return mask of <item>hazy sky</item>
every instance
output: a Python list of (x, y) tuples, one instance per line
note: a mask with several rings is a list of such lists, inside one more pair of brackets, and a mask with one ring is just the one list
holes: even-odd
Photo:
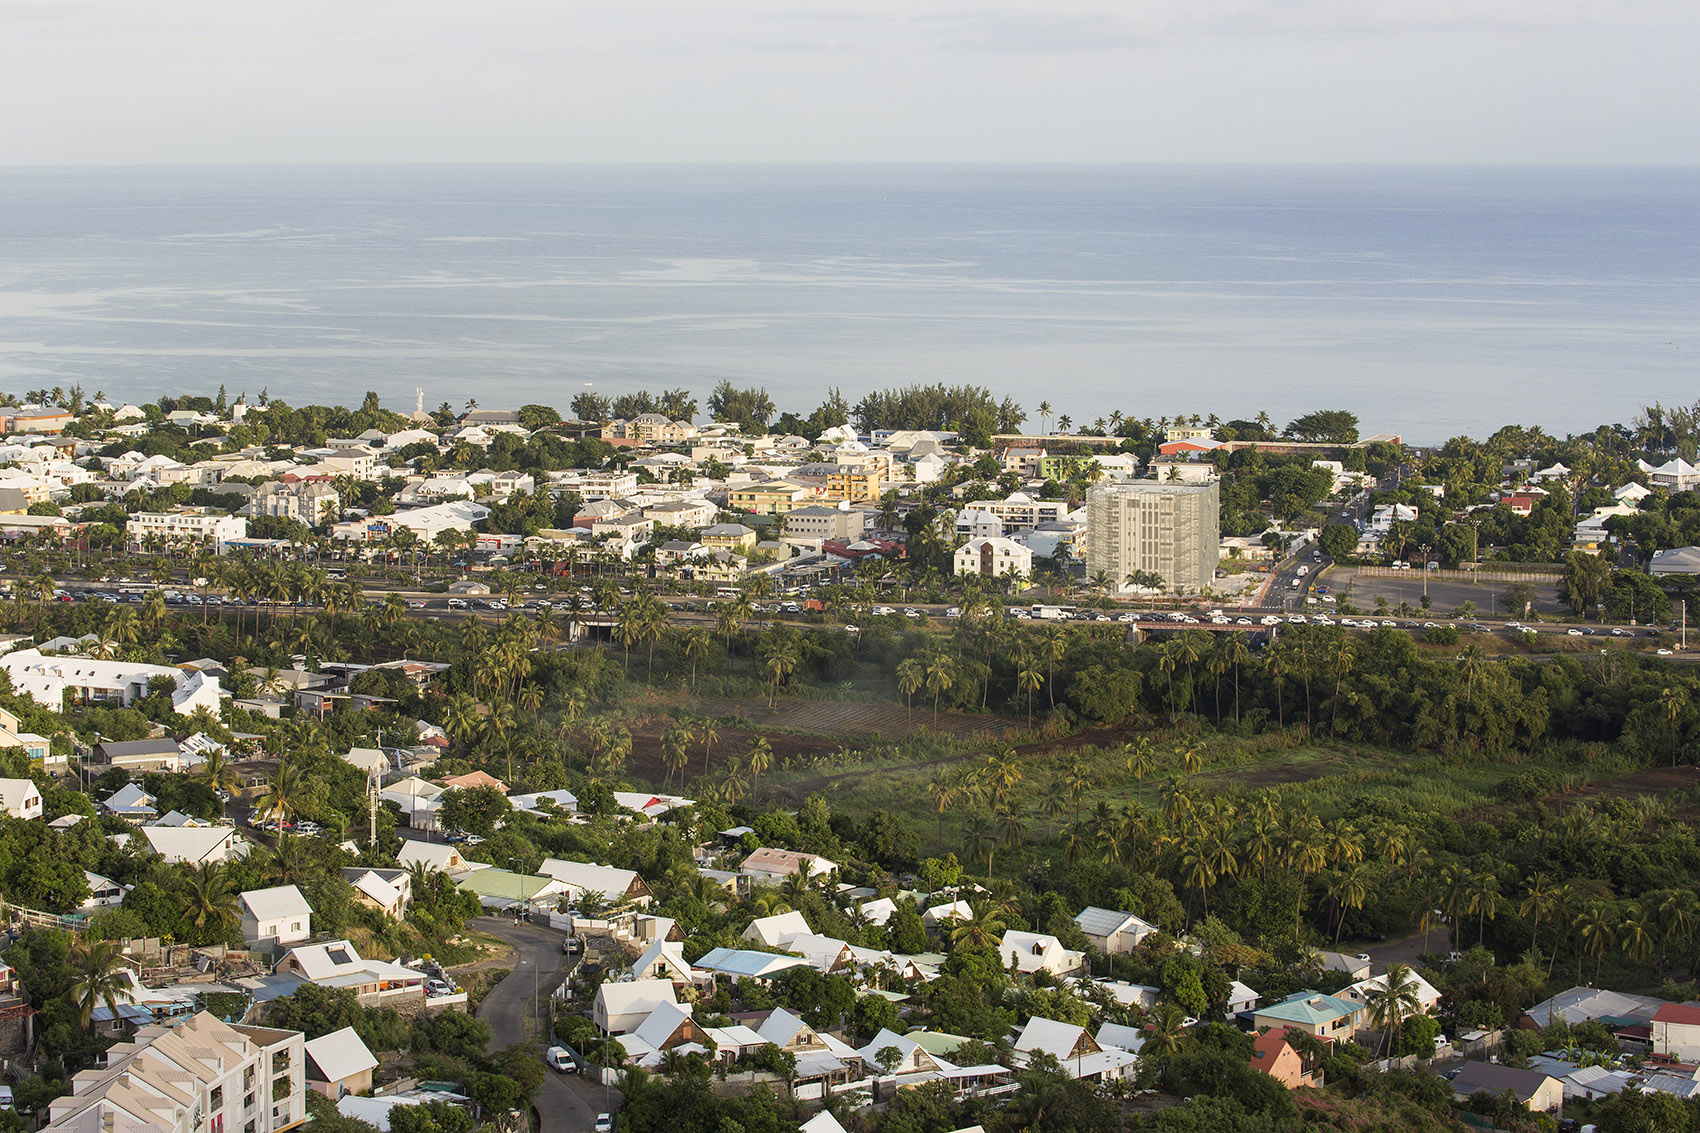
[(1700, 5), (1690, 0), (602, 0), (0, 0), (0, 164), (127, 162), (570, 161), (1139, 161), (1697, 162), (1700, 150)]

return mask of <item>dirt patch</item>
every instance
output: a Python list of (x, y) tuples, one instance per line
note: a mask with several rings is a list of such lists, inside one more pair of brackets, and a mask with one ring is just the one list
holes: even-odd
[[(1700, 785), (1700, 769), (1693, 766), (1678, 766), (1647, 769), (1621, 778), (1594, 783), (1577, 790), (1550, 795), (1544, 802), (1548, 807), (1557, 809), (1566, 808), (1577, 803), (1610, 798), (1633, 799), (1644, 796), (1660, 797), (1671, 791), (1691, 792)], [(1700, 814), (1700, 803), (1686, 802), (1673, 813), (1680, 820), (1691, 821)]]
[(994, 737), (1020, 728), (1022, 724), (996, 716), (971, 713), (941, 712), (935, 717), (929, 708), (918, 703), (913, 711), (897, 705), (831, 701), (781, 701), (771, 708), (763, 701), (716, 699), (701, 702), (700, 713), (718, 717), (743, 717), (759, 728), (822, 733), (837, 737), (858, 739), (903, 737), (923, 728), (946, 735)]

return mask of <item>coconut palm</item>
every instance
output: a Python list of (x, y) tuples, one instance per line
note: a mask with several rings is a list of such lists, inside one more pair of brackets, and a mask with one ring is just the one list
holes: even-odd
[(982, 814), (973, 814), (968, 819), (963, 832), (963, 842), (964, 852), (970, 860), (983, 860), (989, 876), (998, 840), (996, 831), (990, 819)]
[(237, 916), (237, 898), (228, 876), (221, 865), (215, 862), (190, 870), (186, 878), (183, 913), (185, 922), (207, 935), (215, 935), (235, 924)]
[(1396, 1055), (1395, 1037), (1406, 1020), (1420, 1014), (1422, 1010), (1414, 971), (1404, 963), (1395, 962), (1390, 964), (1379, 985), (1369, 988), (1366, 1001), (1373, 1025), (1383, 1032), (1387, 1055)]
[(952, 944), (974, 947), (986, 947), (1000, 939), (1006, 926), (995, 904), (986, 900), (970, 901), (970, 916), (965, 920), (958, 920), (952, 931)]
[(275, 770), (268, 780), (265, 794), (261, 797), (256, 808), (260, 814), (268, 818), (276, 817), (280, 824), (280, 830), (302, 788), (302, 778), (299, 770), (287, 756), (280, 760)]
[(1574, 924), (1579, 943), (1578, 954), (1578, 966), (1580, 979), (1580, 958), (1584, 953), (1596, 957), (1596, 975), (1595, 986), (1598, 986), (1604, 955), (1616, 941), (1615, 924), (1612, 907), (1607, 901), (1595, 900), (1580, 910)]
[(117, 1018), (119, 997), (128, 992), (131, 986), (125, 971), (125, 962), (117, 944), (111, 941), (92, 941), (77, 956), (75, 974), (69, 992), (73, 1004), (78, 1008), (80, 1025), (93, 1034), (93, 1012), (98, 1005), (104, 1005), (113, 1018)]

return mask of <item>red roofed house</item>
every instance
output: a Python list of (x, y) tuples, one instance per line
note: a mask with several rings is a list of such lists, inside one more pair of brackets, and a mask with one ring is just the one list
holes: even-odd
[(1700, 1007), (1674, 1003), (1663, 1003), (1651, 1018), (1651, 1037), (1654, 1053), (1686, 1063), (1700, 1062)]
[(1257, 1036), (1250, 1065), (1255, 1069), (1261, 1070), (1273, 1077), (1289, 1090), (1302, 1087), (1315, 1088), (1322, 1086), (1323, 1076), (1321, 1070), (1307, 1064), (1305, 1059), (1288, 1039), (1286, 1028), (1269, 1030)]

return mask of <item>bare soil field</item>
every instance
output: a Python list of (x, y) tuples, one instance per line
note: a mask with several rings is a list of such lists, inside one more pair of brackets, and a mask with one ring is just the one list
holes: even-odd
[(931, 709), (918, 704), (913, 712), (898, 705), (829, 701), (780, 701), (771, 709), (761, 700), (704, 700), (697, 710), (706, 716), (741, 716), (760, 728), (822, 733), (846, 739), (899, 738), (923, 728), (954, 736), (983, 736), (989, 738), (1020, 729), (1017, 722), (989, 715), (940, 712), (935, 725)]

